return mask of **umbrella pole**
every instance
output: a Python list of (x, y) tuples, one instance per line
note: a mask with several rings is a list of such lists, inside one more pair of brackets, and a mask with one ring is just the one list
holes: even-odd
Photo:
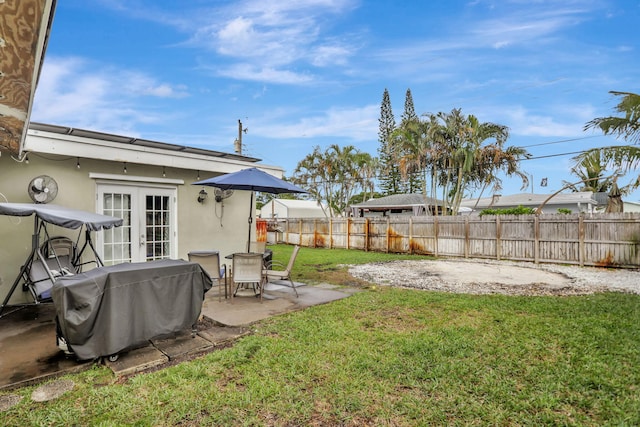
[(250, 252), (251, 232), (252, 219), (253, 205), (253, 199), (254, 193), (255, 192), (251, 191), (250, 204), (250, 208), (248, 220), (249, 227), (248, 228), (247, 252), (248, 253)]

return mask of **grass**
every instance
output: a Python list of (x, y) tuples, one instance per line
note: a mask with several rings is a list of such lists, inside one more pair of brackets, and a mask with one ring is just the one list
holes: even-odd
[[(328, 283), (346, 286), (366, 286), (367, 283), (349, 275), (346, 264), (359, 264), (397, 260), (416, 259), (435, 259), (432, 257), (403, 254), (397, 254), (373, 252), (366, 252), (357, 250), (314, 248), (301, 248), (297, 257), (292, 279), (311, 284)], [(293, 245), (275, 245), (269, 247), (273, 252), (274, 259), (286, 265), (293, 250)]]
[[(640, 296), (617, 293), (572, 297), (473, 296), (380, 287), (365, 289), (344, 300), (277, 317), (256, 324), (254, 333), (238, 341), (234, 346), (176, 366), (118, 381), (108, 369), (100, 366), (69, 377), (77, 383), (75, 389), (56, 400), (43, 403), (30, 402), (31, 387), (11, 392), (25, 396), (19, 404), (1, 415), (1, 425), (277, 425), (369, 425), (374, 426), (457, 425), (640, 425)], [(323, 283), (337, 277), (337, 284), (351, 284), (342, 263), (407, 258), (394, 255), (302, 248), (296, 267), (297, 277)], [(286, 261), (291, 248), (286, 246), (273, 247), (275, 259)]]

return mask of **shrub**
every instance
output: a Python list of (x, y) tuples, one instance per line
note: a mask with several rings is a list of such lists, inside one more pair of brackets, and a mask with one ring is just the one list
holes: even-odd
[(480, 216), (487, 215), (526, 215), (535, 214), (535, 209), (527, 207), (521, 205), (515, 208), (491, 209), (492, 208), (482, 210), (479, 214)]

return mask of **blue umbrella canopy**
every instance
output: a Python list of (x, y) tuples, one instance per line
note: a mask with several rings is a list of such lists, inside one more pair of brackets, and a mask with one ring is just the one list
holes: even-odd
[(217, 187), (223, 190), (230, 189), (265, 192), (274, 194), (289, 193), (306, 193), (307, 191), (288, 182), (278, 178), (254, 167), (223, 175), (203, 180), (193, 183), (195, 185), (201, 185)]
[(250, 245), (251, 225), (253, 221), (253, 191), (264, 192), (273, 194), (294, 193), (307, 193), (307, 191), (288, 182), (271, 175), (254, 167), (245, 169), (235, 172), (199, 181), (193, 183), (193, 185), (199, 185), (216, 187), (225, 190), (241, 190), (252, 191), (248, 221), (249, 225), (249, 237), (247, 243), (247, 252), (250, 252)]

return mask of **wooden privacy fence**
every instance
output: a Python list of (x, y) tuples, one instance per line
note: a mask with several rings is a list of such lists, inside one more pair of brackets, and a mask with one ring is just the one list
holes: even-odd
[(398, 253), (425, 254), (440, 257), (455, 257), (526, 261), (538, 263), (553, 263), (634, 268), (640, 267), (640, 213), (621, 213), (617, 214), (574, 214), (474, 216), (393, 216), (389, 217), (308, 219), (300, 218), (277, 220), (278, 240), (287, 243), (310, 247), (339, 248)]

